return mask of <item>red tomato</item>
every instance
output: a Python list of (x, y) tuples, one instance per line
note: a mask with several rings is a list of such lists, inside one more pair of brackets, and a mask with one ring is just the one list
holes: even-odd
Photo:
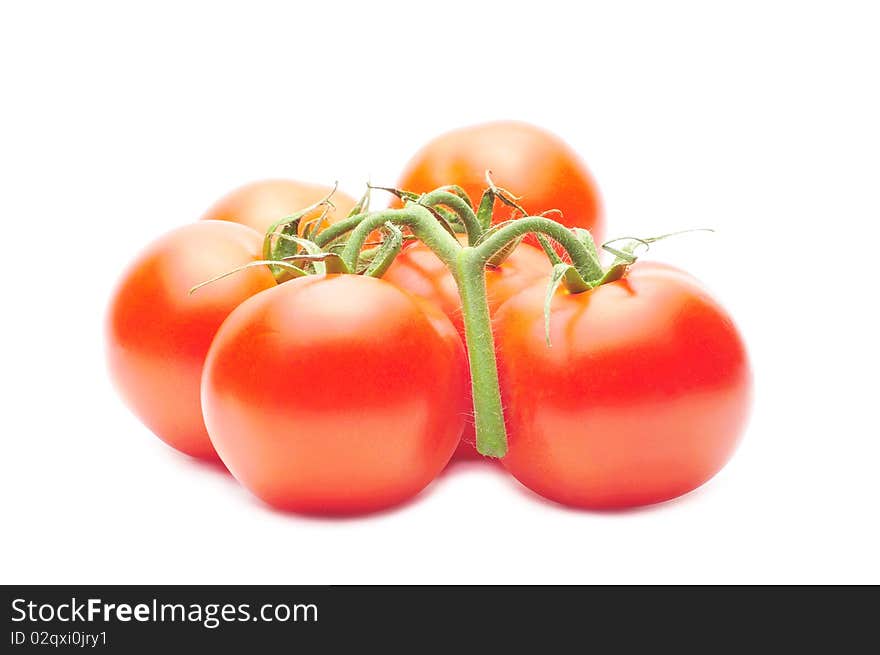
[[(504, 121), (475, 125), (443, 134), (427, 144), (408, 162), (397, 187), (419, 193), (425, 193), (443, 185), (457, 184), (463, 187), (476, 207), (486, 186), (485, 171), (491, 169), (494, 183), (521, 197), (520, 203), (528, 212), (539, 213), (552, 209), (562, 210), (563, 217), (553, 214), (548, 216), (568, 226), (590, 229), (597, 243), (601, 243), (604, 227), (600, 196), (594, 179), (576, 152), (557, 136), (533, 125), (521, 122)], [(494, 223), (510, 219), (511, 209), (496, 201)], [(534, 237), (530, 235), (526, 242), (537, 245)]]
[(200, 404), (200, 382), (204, 359), (216, 331), (228, 314), (247, 297), (276, 284), (267, 268), (251, 268), (206, 286), (190, 296), (189, 289), (199, 283), (259, 258), (262, 237), (252, 229), (232, 223), (205, 221), (181, 227), (161, 237), (140, 254), (125, 273), (112, 298), (107, 321), (107, 351), (111, 376), (127, 403), (144, 424), (168, 444), (189, 455), (205, 458), (217, 458), (203, 422)]
[(443, 468), (458, 444), (466, 410), (467, 367), (463, 345), (450, 322), (436, 308), (379, 279), (353, 275), (307, 276), (287, 282), (240, 305), (218, 331), (206, 361), (202, 391), (205, 420), (215, 447), (230, 471), (248, 490), (267, 503), (281, 509), (320, 514), (365, 512), (393, 505), (419, 493)]
[(494, 324), (499, 360), (499, 374), (510, 448), (502, 464), (524, 485), (547, 498), (568, 505), (593, 508), (611, 508), (644, 505), (674, 498), (699, 486), (716, 474), (732, 455), (746, 421), (750, 399), (751, 376), (744, 344), (728, 314), (692, 277), (659, 264), (633, 266), (623, 279), (580, 294), (569, 294), (562, 288), (552, 302), (551, 347), (546, 345), (543, 308), (545, 285), (536, 285), (515, 296), (498, 310)]
[[(452, 274), (428, 247), (419, 242), (404, 250), (394, 261), (382, 277), (396, 286), (427, 300), (440, 308), (451, 320), (464, 341), (464, 328), (460, 297)], [(536, 280), (543, 280), (549, 284), (552, 267), (545, 254), (531, 247), (520, 246), (508, 257), (500, 267), (491, 267), (486, 269), (486, 285), (491, 314), (508, 299)], [(477, 456), (473, 421), (468, 419), (457, 454), (464, 457)], [(466, 243), (466, 236), (459, 239)]]
[[(330, 187), (283, 179), (271, 179), (249, 183), (232, 191), (220, 199), (203, 215), (202, 220), (216, 220), (229, 221), (246, 225), (263, 234), (277, 221), (294, 214), (319, 201), (331, 191)], [(336, 208), (328, 214), (326, 224), (330, 224), (345, 217), (356, 204), (355, 200), (343, 192), (336, 190), (331, 199)], [(310, 218), (319, 216), (320, 212), (316, 211)]]

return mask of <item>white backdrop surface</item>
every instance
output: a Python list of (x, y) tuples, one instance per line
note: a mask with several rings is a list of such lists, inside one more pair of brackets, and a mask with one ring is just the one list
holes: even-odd
[[(880, 19), (872, 2), (576, 3), (547, 0), (538, 4), (444, 2), (442, 9), (422, 3), (5, 3), (0, 11), (0, 188), (2, 215), (2, 416), (0, 581), (7, 583), (296, 583), (880, 582), (878, 523), (880, 435), (877, 425), (880, 359), (876, 252), (880, 235)], [(470, 463), (453, 466), (413, 502), (395, 510), (360, 519), (322, 520), (272, 512), (250, 497), (232, 478), (177, 454), (149, 433), (122, 405), (105, 375), (102, 324), (108, 296), (123, 266), (143, 244), (175, 225), (193, 220), (224, 191), (255, 178), (283, 176), (332, 183), (357, 196), (365, 180), (392, 184), (407, 158), (429, 138), (451, 127), (500, 117), (529, 120), (559, 133), (585, 156), (603, 191), (611, 237), (711, 225), (717, 232), (658, 243), (650, 255), (686, 268), (710, 285), (736, 318), (749, 344), (757, 387), (751, 423), (736, 457), (712, 482), (677, 501), (636, 511), (605, 513), (573, 511), (542, 501), (496, 467)]]

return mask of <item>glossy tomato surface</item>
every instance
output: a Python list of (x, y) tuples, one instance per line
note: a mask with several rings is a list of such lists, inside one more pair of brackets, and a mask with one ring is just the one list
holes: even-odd
[[(405, 249), (395, 260), (383, 276), (385, 280), (436, 305), (450, 318), (464, 342), (465, 336), (460, 297), (453, 276), (442, 262), (423, 244), (417, 243)], [(519, 245), (500, 267), (490, 267), (486, 269), (486, 283), (490, 314), (494, 314), (495, 310), (512, 296), (537, 280), (549, 283), (552, 267), (545, 253), (526, 245)], [(469, 414), (457, 456), (465, 457), (476, 456), (474, 426)], [(459, 237), (464, 244), (467, 238)]]
[(439, 310), (380, 279), (351, 275), (300, 277), (250, 299), (233, 312), (217, 333), (206, 363), (202, 391), (205, 419), (218, 453), (233, 475), (256, 496), (276, 508), (314, 514), (360, 513), (391, 506), (415, 495), (439, 473), (452, 455), (461, 434), (467, 402), (467, 370), (463, 346), (451, 323)]
[[(263, 235), (278, 220), (292, 215), (321, 200), (330, 192), (331, 187), (284, 179), (270, 179), (250, 183), (233, 190), (221, 198), (202, 216), (202, 220), (218, 220), (238, 223), (251, 227)], [(345, 193), (337, 190), (333, 195), (331, 200), (335, 207), (328, 215), (326, 224), (330, 224), (346, 216), (357, 202)], [(319, 216), (320, 212), (316, 211), (310, 218)]]
[(245, 299), (276, 284), (270, 272), (262, 266), (248, 269), (208, 285), (190, 295), (190, 287), (259, 258), (262, 237), (253, 230), (238, 224), (214, 221), (204, 221), (179, 228), (160, 238), (141, 252), (124, 274), (112, 297), (107, 319), (107, 353), (111, 376), (126, 402), (143, 423), (168, 444), (189, 455), (205, 458), (217, 458), (203, 422), (200, 404), (200, 379), (205, 358), (215, 333), (228, 314)]
[(578, 295), (559, 290), (551, 307), (551, 348), (545, 342), (543, 306), (545, 287), (539, 284), (515, 296), (497, 311), (495, 323), (501, 387), (509, 438), (509, 451), (502, 464), (525, 485), (546, 498), (568, 505), (591, 508), (613, 508), (643, 505), (671, 499), (698, 487), (718, 472), (731, 457), (745, 424), (750, 402), (751, 376), (744, 343), (726, 311), (690, 276), (659, 264), (634, 265), (623, 279)]
[[(521, 197), (520, 203), (528, 211), (535, 214), (554, 209), (563, 211), (562, 218), (555, 214), (548, 216), (568, 226), (589, 229), (597, 243), (601, 243), (604, 233), (602, 205), (597, 185), (589, 170), (576, 152), (559, 137), (539, 127), (524, 122), (502, 121), (470, 126), (446, 133), (434, 139), (417, 152), (408, 163), (397, 186), (420, 194), (444, 185), (457, 184), (463, 187), (476, 207), (486, 186), (485, 171), (491, 169), (494, 183)], [(511, 209), (496, 201), (494, 223), (510, 219)], [(536, 245), (532, 237), (528, 237), (527, 242)]]

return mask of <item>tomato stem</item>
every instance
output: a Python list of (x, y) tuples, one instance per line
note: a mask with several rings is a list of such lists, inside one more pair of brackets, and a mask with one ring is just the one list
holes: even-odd
[(417, 203), (407, 202), (405, 209), (379, 211), (365, 216), (350, 235), (341, 256), (351, 270), (355, 270), (363, 244), (371, 232), (387, 223), (407, 226), (452, 272), (461, 296), (468, 356), (471, 374), (475, 419), (477, 450), (484, 455), (501, 458), (506, 454), (507, 440), (497, 374), (497, 367), (485, 283), (485, 261), (481, 252), (471, 247), (462, 248), (461, 244), (440, 225), (429, 209)]
[(474, 208), (470, 198), (465, 190), (459, 185), (451, 184), (453, 185), (445, 185), (437, 188), (435, 191), (440, 191), (449, 192), (461, 198), (465, 203), (469, 207), (473, 210)]
[(495, 196), (495, 192), (491, 188), (485, 190), (482, 195), (481, 200), (476, 213), (478, 221), (483, 231), (487, 230), (490, 228), (494, 210)]
[(462, 247), (455, 238), (441, 226), (429, 209), (412, 202), (408, 202), (405, 209), (388, 209), (346, 219), (327, 228), (322, 235), (326, 234), (330, 229), (356, 218), (360, 219), (354, 226), (339, 230), (333, 239), (352, 231), (341, 254), (351, 270), (355, 270), (363, 246), (372, 231), (382, 228), (386, 222), (399, 226), (406, 226), (452, 270), (458, 252)]
[[(486, 289), (485, 270), (487, 265), (497, 265), (526, 234), (535, 233), (554, 267), (545, 313), (549, 321), (549, 302), (559, 284), (565, 282), (572, 294), (586, 291), (620, 274), (635, 260), (634, 243), (646, 244), (666, 236), (649, 239), (632, 239), (618, 250), (606, 244), (606, 248), (618, 257), (608, 272), (603, 270), (591, 236), (587, 230), (572, 229), (544, 216), (526, 216), (490, 227), (492, 209), (495, 199), (519, 209), (515, 198), (493, 184), (488, 176), (490, 187), (483, 196), (477, 213), (460, 187), (446, 186), (420, 196), (399, 189), (387, 189), (405, 201), (405, 208), (355, 213), (315, 234), (312, 244), (317, 248), (343, 247), (338, 256), (339, 269), (358, 272), (362, 258), (369, 260), (364, 269), (366, 275), (380, 277), (399, 252), (405, 238), (399, 227), (405, 226), (437, 256), (452, 273), (459, 291), (472, 384), (477, 450), (485, 456), (501, 458), (507, 454), (507, 436), (500, 393), (496, 356)], [(375, 230), (383, 230), (386, 236), (381, 246), (365, 257), (364, 245)], [(454, 215), (467, 232), (469, 246), (461, 247), (448, 220)], [(572, 264), (563, 263), (548, 242), (547, 237), (559, 244), (569, 255)], [(297, 237), (274, 233), (277, 225), (267, 237), (281, 243), (300, 241)], [(282, 230), (295, 231), (296, 224), (283, 226)], [(334, 264), (331, 254), (325, 255), (327, 264)], [(314, 258), (318, 255), (301, 255), (294, 258)], [(295, 275), (299, 269), (286, 273)]]
[(474, 246), (482, 235), (483, 230), (471, 206), (456, 194), (441, 188), (423, 195), (419, 200), (419, 204), (431, 207), (438, 205), (444, 205), (452, 210), (464, 227), (468, 237), (468, 245)]
[(500, 458), (507, 453), (507, 438), (498, 378), (497, 365), (485, 280), (485, 262), (476, 248), (464, 247), (458, 254), (453, 272), (460, 293), (471, 376), (477, 451), (484, 456)]
[(403, 241), (403, 233), (397, 226), (387, 221), (383, 226), (383, 230), (384, 238), (382, 244), (376, 251), (371, 261), (364, 270), (363, 274), (370, 277), (381, 277), (391, 264), (402, 249)]
[(484, 234), (483, 239), (476, 248), (481, 260), (484, 264), (489, 261), (513, 241), (529, 233), (542, 234), (558, 242), (571, 258), (572, 264), (589, 284), (601, 278), (604, 272), (596, 255), (580, 242), (571, 230), (556, 221), (540, 216), (528, 216), (506, 223)]
[(371, 215), (369, 211), (349, 216), (342, 220), (330, 225), (316, 235), (313, 241), (322, 248), (328, 244), (350, 232), (356, 228), (366, 217)]
[[(477, 449), (483, 455), (501, 458), (507, 453), (507, 438), (499, 386), (496, 357), (485, 283), (485, 267), (508, 248), (528, 233), (543, 234), (559, 243), (569, 254), (574, 268), (584, 281), (578, 290), (584, 290), (602, 277), (603, 271), (595, 251), (587, 247), (574, 232), (553, 220), (540, 216), (528, 216), (484, 231), (473, 209), (455, 193), (441, 189), (420, 197), (418, 202), (408, 199), (404, 209), (391, 209), (353, 216), (328, 227), (315, 240), (320, 246), (335, 240), (351, 232), (341, 253), (342, 259), (351, 271), (357, 270), (364, 244), (373, 231), (387, 225), (407, 226), (451, 271), (459, 290), (472, 383)], [(479, 245), (463, 247), (447, 230), (435, 214), (432, 204), (443, 205), (453, 210), (469, 231), (469, 240), (477, 241)]]

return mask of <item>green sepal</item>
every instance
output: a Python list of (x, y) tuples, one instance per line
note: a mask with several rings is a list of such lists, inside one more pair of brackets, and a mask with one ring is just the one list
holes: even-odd
[[(287, 257), (277, 263), (288, 263), (296, 261), (312, 263), (316, 273), (323, 274), (350, 273), (350, 270), (342, 258), (338, 253), (330, 252), (322, 252), (318, 254), (298, 254)], [(317, 270), (320, 263), (322, 270)]]
[(355, 272), (357, 274), (363, 274), (366, 269), (377, 255), (380, 247), (375, 247), (362, 250), (358, 258), (357, 268)]
[(416, 202), (420, 206), (429, 211), (443, 228), (445, 230), (452, 236), (457, 238), (457, 234), (454, 228), (441, 212), (435, 207), (420, 204)]
[(459, 219), (456, 213), (442, 206), (432, 206), (431, 208), (442, 215), (453, 229), (458, 233), (466, 234), (466, 229)]
[[(628, 267), (635, 263), (639, 256), (635, 251), (641, 246), (647, 251), (652, 243), (683, 234), (694, 232), (714, 232), (713, 228), (695, 228), (673, 232), (653, 237), (642, 238), (634, 237), (625, 237), (613, 239), (602, 244), (602, 248), (616, 257), (597, 284), (603, 284), (620, 279), (625, 273)], [(624, 241), (623, 247), (615, 248), (608, 244)]]
[(537, 233), (535, 235), (537, 240), (550, 261), (554, 266), (560, 264), (564, 263), (552, 245), (551, 241), (545, 234)]
[(479, 223), (469, 200), (465, 200), (458, 194), (451, 191), (449, 187), (441, 187), (419, 197), (418, 203), (426, 208), (440, 210), (446, 209), (452, 212), (453, 220), (448, 212), (444, 212), (444, 216), (450, 224), (457, 223), (462, 225), (468, 237), (468, 245), (473, 245), (479, 238), (483, 230)]
[[(616, 257), (605, 271), (598, 284), (604, 284), (615, 281), (622, 278), (629, 266), (636, 262), (638, 258), (634, 251), (640, 246), (649, 247), (649, 243), (654, 239), (648, 240), (629, 237), (619, 238), (603, 243), (602, 248)], [(620, 248), (614, 248), (608, 244), (620, 241), (627, 242)]]
[(453, 184), (454, 185), (446, 185), (439, 187), (432, 192), (448, 192), (460, 197), (472, 210), (474, 209), (473, 204), (469, 196), (461, 186)]
[[(579, 228), (575, 227), (570, 229), (576, 238), (586, 249), (590, 258), (594, 264), (595, 271), (602, 271), (600, 260), (596, 245), (591, 233), (587, 230), (583, 228)], [(592, 279), (587, 281), (593, 286), (599, 284), (603, 276), (598, 274)]]
[(323, 253), (328, 256), (324, 260), (325, 274), (347, 274), (351, 272), (346, 263), (338, 253), (334, 253)]
[(561, 262), (553, 266), (550, 282), (545, 296), (544, 309), (544, 321), (546, 342), (548, 347), (552, 347), (550, 332), (551, 305), (553, 298), (561, 283), (565, 281), (567, 289), (572, 293), (580, 293), (593, 288), (581, 275), (575, 267), (569, 263)]
[(231, 270), (211, 278), (190, 288), (189, 294), (193, 294), (201, 288), (229, 276), (246, 269), (262, 266), (267, 266), (271, 269), (274, 265), (294, 272), (291, 277), (300, 277), (308, 274), (306, 271), (288, 262), (284, 262), (265, 260), (256, 260), (237, 267)]
[(324, 209), (319, 216), (302, 222), (300, 228), (305, 238), (312, 240), (316, 237), (325, 226), (327, 222), (327, 218), (331, 210), (336, 208), (328, 201)]
[[(328, 208), (333, 207), (330, 199), (337, 189), (335, 184), (333, 189), (321, 200), (287, 217), (281, 219), (272, 224), (264, 237), (262, 255), (264, 260), (280, 260), (297, 252), (297, 246), (295, 242), (282, 238), (282, 236), (299, 237), (300, 231), (300, 224), (303, 218), (320, 207)], [(316, 229), (308, 231), (312, 236), (314, 231), (318, 229), (326, 217), (326, 210), (317, 220), (317, 225), (312, 227)]]
[(399, 227), (387, 221), (382, 228), (383, 238), (382, 244), (377, 250), (363, 274), (370, 277), (381, 277), (392, 263), (397, 255), (401, 252), (404, 239), (403, 233)]
[(503, 248), (487, 260), (487, 265), (492, 266), (500, 266), (514, 251), (522, 242), (523, 236), (510, 242)]
[(576, 227), (571, 229), (575, 236), (586, 248), (594, 260), (598, 262), (599, 260), (599, 254), (593, 237), (589, 230)]
[(476, 245), (478, 245), (483, 242), (503, 228), (515, 222), (514, 220), (506, 220), (494, 225), (493, 225), (482, 234)]
[(517, 201), (521, 199), (502, 187), (498, 187), (491, 178), (491, 171), (487, 170), (485, 174), (485, 180), (488, 186), (488, 190), (499, 200), (506, 205), (520, 212), (524, 216), (530, 215)]
[(491, 226), (494, 209), (495, 197), (495, 193), (491, 188), (485, 190), (482, 195), (480, 203), (476, 214), (478, 222), (484, 231), (488, 230)]
[(405, 202), (409, 201), (412, 202), (417, 202), (421, 194), (414, 193), (409, 191), (392, 187), (386, 187), (369, 185), (371, 189), (375, 189), (388, 192)]
[[(287, 234), (292, 231), (294, 235), (298, 235), (299, 231), (299, 223), (303, 216), (313, 209), (310, 208), (291, 216), (279, 220), (272, 224), (264, 237), (262, 249), (262, 255), (264, 260), (277, 259), (274, 256), (277, 242), (281, 234)], [(287, 230), (289, 226), (292, 226), (292, 230)]]
[(371, 192), (372, 188), (368, 183), (365, 191), (358, 202), (347, 215), (346, 219), (359, 214), (368, 212), (369, 210), (371, 198)]
[[(273, 249), (270, 256), (271, 261), (294, 261), (301, 253), (301, 249), (310, 255), (319, 255), (324, 252), (318, 245), (308, 239), (283, 233), (276, 233)], [(283, 267), (272, 267), (272, 272), (279, 284), (292, 278), (289, 270)], [(324, 274), (325, 270), (323, 260), (314, 260), (313, 268), (315, 273)]]

